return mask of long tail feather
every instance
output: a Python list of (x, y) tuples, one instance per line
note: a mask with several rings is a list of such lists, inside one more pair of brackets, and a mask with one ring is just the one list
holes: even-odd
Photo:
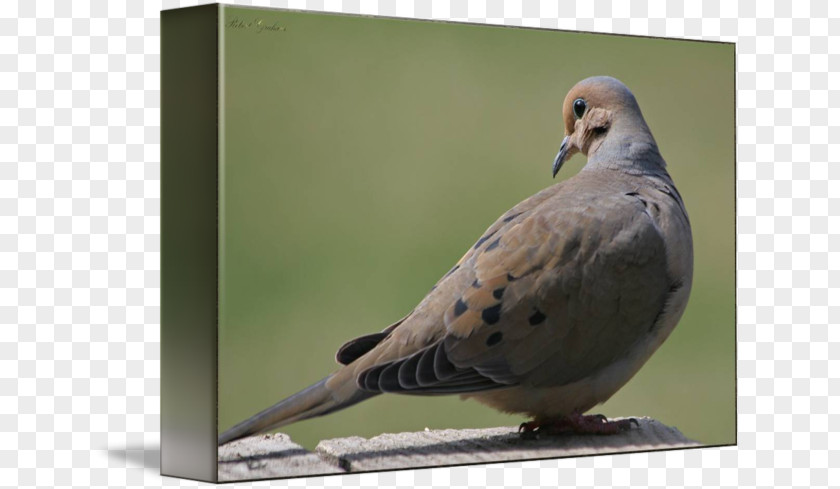
[(315, 384), (285, 399), (223, 432), (219, 437), (218, 444), (222, 445), (231, 441), (247, 436), (263, 432), (299, 421), (327, 414), (350, 406), (377, 394), (372, 392), (357, 391), (352, 395), (343, 399), (337, 399), (333, 392), (326, 386), (327, 382), (331, 377), (327, 377)]

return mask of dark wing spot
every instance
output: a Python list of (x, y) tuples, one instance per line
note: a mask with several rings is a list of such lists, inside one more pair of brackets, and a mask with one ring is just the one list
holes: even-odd
[(522, 214), (521, 212), (519, 213), (513, 214), (504, 218), (503, 221), (505, 222), (509, 222), (517, 217)]
[(488, 252), (498, 247), (500, 242), (500, 238), (495, 239), (490, 245), (489, 244), (485, 250), (485, 252)]
[(493, 297), (499, 301), (502, 297), (505, 290), (505, 287), (501, 287), (496, 289), (493, 291)]
[(682, 280), (678, 280), (671, 284), (668, 291), (665, 295), (664, 299), (663, 304), (659, 311), (655, 317), (648, 331), (652, 331), (656, 328), (661, 317), (663, 315), (669, 304), (670, 299), (672, 295), (682, 288), (684, 284)]
[[(638, 201), (642, 203), (645, 209), (645, 213), (647, 213), (650, 217), (649, 207), (651, 204), (646, 200), (637, 192), (629, 192), (624, 195), (626, 195), (635, 197)], [(655, 208), (657, 212), (659, 211), (658, 204), (652, 203)]]
[(546, 317), (541, 311), (537, 309), (536, 312), (529, 317), (529, 324), (533, 326), (537, 325), (545, 321)]
[(492, 346), (498, 343), (502, 340), (503, 335), (502, 333), (497, 331), (492, 334), (487, 338), (486, 342), (487, 346)]
[(346, 343), (340, 348), (336, 354), (336, 360), (340, 363), (344, 365), (351, 363), (369, 351), (382, 341), (391, 331), (382, 331), (384, 332), (374, 333), (356, 338)]
[(510, 282), (514, 281), (518, 279), (518, 277), (514, 277), (512, 274), (508, 273), (506, 279), (507, 277), (507, 281)]
[(444, 278), (449, 276), (459, 269), (460, 265), (455, 265), (453, 268), (448, 271), (444, 277)]
[(472, 284), (472, 287), (478, 289), (479, 287), (480, 289), (482, 285), (478, 279), (475, 279)]
[(649, 328), (649, 332), (652, 332), (657, 326), (661, 317), (664, 313), (667, 305), (667, 299), (666, 302), (663, 306), (657, 313)]
[(496, 231), (493, 232), (483, 237), (482, 237), (478, 240), (474, 246), (474, 249), (478, 249), (480, 246), (494, 235)]
[(454, 313), (456, 317), (459, 316), (465, 312), (468, 308), (467, 304), (460, 298), (456, 301), (454, 308)]
[(669, 186), (662, 187), (656, 187), (660, 192), (664, 193), (670, 197), (679, 205), (681, 204), (681, 197), (677, 189)]
[(493, 306), (486, 308), (482, 311), (482, 319), (486, 324), (491, 325), (496, 323), (499, 321), (500, 317), (501, 303)]
[(581, 243), (580, 237), (574, 236), (567, 240), (561, 253), (561, 257), (567, 257), (571, 258), (574, 254), (578, 253)]

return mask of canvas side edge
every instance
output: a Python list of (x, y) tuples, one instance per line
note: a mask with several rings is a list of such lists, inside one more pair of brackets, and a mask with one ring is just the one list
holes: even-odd
[(218, 230), (218, 5), (206, 5), (200, 7), (163, 11), (161, 18), (161, 474), (205, 481), (217, 481), (217, 442)]

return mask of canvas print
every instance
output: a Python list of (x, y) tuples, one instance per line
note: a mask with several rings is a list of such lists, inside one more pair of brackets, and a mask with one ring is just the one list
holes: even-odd
[(735, 443), (734, 45), (730, 44), (224, 6), (219, 16), (218, 385), (218, 479), (241, 480), (731, 444)]

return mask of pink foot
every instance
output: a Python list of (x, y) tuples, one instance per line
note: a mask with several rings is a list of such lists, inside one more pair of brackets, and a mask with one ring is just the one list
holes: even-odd
[(535, 439), (543, 435), (555, 435), (567, 433), (582, 434), (594, 434), (605, 435), (616, 434), (631, 429), (633, 425), (639, 426), (638, 420), (632, 418), (621, 420), (610, 421), (604, 416), (599, 414), (593, 415), (583, 415), (575, 413), (565, 417), (555, 419), (539, 421), (530, 421), (521, 424), (519, 428), (522, 438), (529, 439)]

